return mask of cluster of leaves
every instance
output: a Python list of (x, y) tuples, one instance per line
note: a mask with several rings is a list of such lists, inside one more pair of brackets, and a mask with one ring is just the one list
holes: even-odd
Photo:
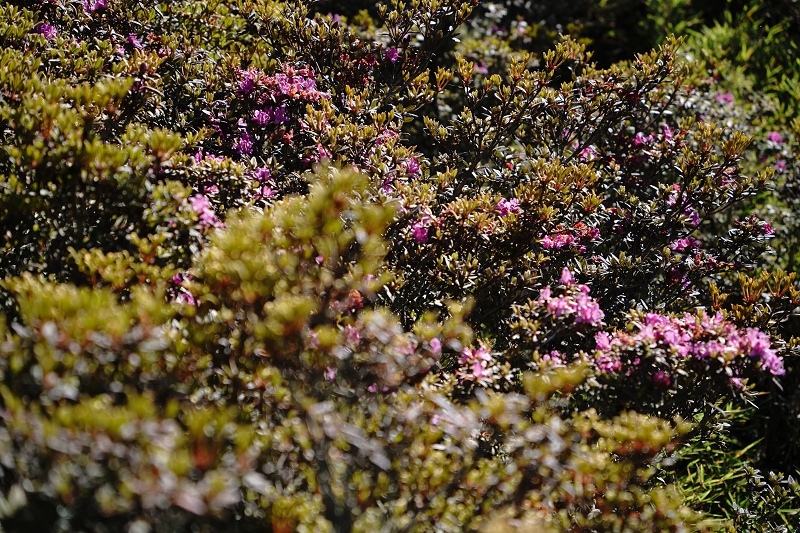
[[(712, 528), (698, 509), (720, 512), (692, 495), (687, 459), (714, 430), (719, 406), (767, 391), (789, 370), (797, 347), (786, 325), (800, 302), (792, 274), (754, 275), (776, 229), (746, 209), (758, 202), (772, 173), (748, 156), (752, 140), (732, 126), (728, 98), (680, 57), (677, 40), (603, 69), (593, 62), (580, 21), (565, 13), (583, 41), (557, 36), (560, 19), (528, 27), (515, 16), (538, 7), (446, 0), (417, 0), (359, 12), (327, 13), (328, 4), (253, 0), (167, 3), (121, 0), (0, 3), (0, 195), (3, 248), (0, 263), (0, 524), (10, 530), (69, 531), (467, 531), (686, 531)], [(775, 510), (796, 487), (791, 479), (757, 480), (746, 493), (762, 498), (729, 522), (750, 527), (798, 523), (796, 515)], [(772, 137), (760, 148), (776, 160), (794, 145)]]

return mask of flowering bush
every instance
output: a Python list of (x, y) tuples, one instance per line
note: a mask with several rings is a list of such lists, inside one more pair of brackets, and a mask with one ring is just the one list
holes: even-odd
[[(426, 0), (332, 13), (333, 3), (62, 1), (0, 4), (0, 200), (4, 214), (0, 266), (0, 525), (10, 530), (65, 531), (365, 531), (541, 530), (546, 531), (694, 531), (714, 528), (690, 494), (692, 476), (685, 461), (720, 424), (720, 407), (776, 388), (794, 369), (790, 321), (800, 302), (792, 273), (756, 274), (775, 235), (790, 246), (784, 226), (772, 227), (762, 199), (773, 172), (750, 157), (751, 139), (725, 120), (740, 108), (680, 57), (677, 39), (605, 69), (592, 62), (579, 24), (571, 25), (580, 41), (558, 36), (555, 22), (529, 26), (513, 16), (522, 5), (449, 0)], [(764, 496), (740, 523), (773, 523), (780, 504)], [(758, 149), (791, 165), (781, 131), (757, 140)], [(776, 476), (773, 485), (791, 495), (792, 481)], [(742, 494), (767, 494), (764, 482)]]

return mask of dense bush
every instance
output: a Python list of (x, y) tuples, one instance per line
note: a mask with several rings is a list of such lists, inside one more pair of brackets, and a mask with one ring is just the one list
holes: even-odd
[[(332, 13), (333, 4), (252, 0), (165, 3), (104, 0), (0, 3), (0, 192), (3, 250), (0, 262), (0, 525), (10, 531), (649, 531), (798, 527), (798, 488), (792, 477), (759, 474), (765, 452), (744, 421), (739, 435), (723, 431), (725, 406), (759, 402), (787, 419), (795, 402), (778, 403), (797, 381), (793, 315), (800, 303), (793, 270), (792, 197), (770, 203), (769, 187), (794, 191), (794, 144), (778, 132), (759, 139), (758, 106), (744, 105), (682, 56), (676, 38), (635, 56), (624, 30), (637, 14), (620, 5), (540, 16), (547, 4), (426, 0)], [(723, 490), (702, 494), (697, 465), (718, 452), (724, 456), (707, 466), (723, 486), (735, 489), (729, 506)], [(602, 24), (621, 27), (617, 46), (594, 63), (590, 52)], [(652, 11), (628, 30), (667, 20)], [(770, 258), (770, 239), (777, 240), (782, 260)]]

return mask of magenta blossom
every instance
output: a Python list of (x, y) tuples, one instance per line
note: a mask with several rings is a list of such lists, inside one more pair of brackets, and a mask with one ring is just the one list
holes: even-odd
[[(688, 314), (679, 317), (650, 313), (645, 315), (636, 332), (598, 333), (595, 337), (597, 351), (595, 364), (602, 373), (610, 370), (610, 362), (623, 360), (619, 355), (628, 349), (638, 350), (646, 346), (648, 351), (660, 349), (678, 359), (691, 358), (701, 360), (715, 360), (735, 372), (735, 362), (754, 358), (760, 368), (775, 377), (785, 374), (783, 361), (772, 348), (769, 337), (757, 328), (739, 329), (720, 314), (711, 316), (702, 312), (696, 315)], [(641, 365), (641, 359), (635, 358), (633, 365)]]
[(568, 268), (564, 266), (560, 279), (560, 283), (564, 285), (571, 285), (575, 283), (575, 280), (572, 274)]
[(485, 384), (490, 382), (493, 374), (492, 365), (492, 357), (488, 349), (482, 346), (475, 348), (464, 348), (460, 356), (459, 361), (462, 369), (457, 372), (458, 377), (464, 381), (473, 381), (480, 384)]
[(590, 291), (589, 287), (581, 284), (576, 285), (569, 270), (565, 268), (562, 272), (561, 284), (566, 285), (566, 293), (562, 296), (553, 296), (551, 288), (547, 286), (541, 290), (537, 302), (543, 305), (548, 315), (557, 318), (572, 318), (575, 324), (586, 324), (590, 326), (598, 326), (602, 324), (604, 313), (597, 302), (589, 295)]
[(217, 216), (208, 198), (205, 195), (199, 194), (188, 198), (193, 210), (193, 211), (199, 215), (199, 222), (201, 227), (219, 227), (222, 225)]
[(132, 33), (127, 36), (126, 41), (129, 45), (135, 49), (139, 50), (143, 48), (143, 46), (140, 40), (135, 34)]
[(420, 219), (411, 225), (411, 235), (418, 243), (423, 244), (428, 241), (430, 234), (430, 226), (435, 223), (436, 219), (427, 213), (423, 213)]
[(767, 134), (767, 140), (780, 146), (783, 142), (782, 136), (779, 132), (773, 131), (772, 131)]
[(553, 249), (557, 250), (565, 247), (572, 246), (578, 243), (578, 240), (573, 236), (567, 233), (561, 233), (550, 236), (545, 236), (541, 242), (542, 247), (546, 249)]
[(86, 0), (82, 0), (82, 4), (86, 12), (91, 13), (95, 13), (101, 11), (108, 10), (108, 5), (107, 0), (96, 0), (92, 1)]
[(253, 146), (252, 137), (246, 130), (241, 132), (240, 136), (235, 143), (234, 141), (233, 148), (242, 156), (250, 156), (253, 152)]
[(665, 389), (670, 387), (671, 383), (671, 378), (669, 374), (663, 371), (659, 370), (654, 373), (652, 379), (653, 382), (657, 387)]
[(729, 105), (734, 102), (734, 98), (733, 93), (727, 92), (725, 93), (719, 93), (715, 96), (716, 102), (724, 104)]
[(442, 346), (441, 342), (438, 338), (434, 338), (429, 341), (429, 346), (431, 351), (434, 355), (439, 356), (441, 353)]
[(701, 245), (700, 241), (692, 237), (683, 237), (685, 238), (680, 238), (675, 241), (670, 245), (670, 249), (676, 251), (684, 251), (688, 249), (699, 249)]
[(427, 226), (422, 222), (417, 222), (412, 225), (411, 233), (413, 237), (418, 243), (423, 244), (428, 241), (429, 234), (429, 230)]
[(46, 23), (42, 23), (35, 28), (34, 32), (42, 35), (48, 41), (53, 40), (57, 36), (58, 32), (55, 27), (51, 25)]
[(598, 153), (594, 146), (590, 146), (585, 147), (580, 153), (579, 156), (581, 160), (586, 161), (592, 161), (598, 157)]
[(500, 200), (495, 209), (501, 217), (505, 217), (511, 214), (519, 214), (521, 210), (518, 199), (504, 199)]
[(399, 60), (400, 56), (400, 51), (396, 48), (388, 48), (385, 53), (386, 58), (390, 63), (394, 64)]
[(404, 166), (406, 171), (408, 175), (413, 176), (417, 176), (420, 171), (420, 166), (418, 161), (416, 157), (412, 157), (404, 162)]
[(649, 135), (645, 136), (644, 132), (637, 132), (632, 142), (633, 146), (638, 146), (647, 145), (651, 143), (654, 139), (654, 135)]

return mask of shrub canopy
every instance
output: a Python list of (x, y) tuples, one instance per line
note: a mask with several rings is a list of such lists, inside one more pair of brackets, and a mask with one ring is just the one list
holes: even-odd
[[(769, 256), (771, 238), (779, 250), (791, 250), (790, 200), (770, 201), (770, 190), (793, 190), (793, 169), (776, 169), (775, 157), (794, 147), (779, 132), (755, 142), (753, 112), (682, 57), (679, 39), (667, 38), (650, 52), (601, 54), (602, 67), (592, 60), (592, 19), (619, 6), (585, 16), (553, 10), (554, 19), (532, 22), (543, 7), (520, 2), (421, 0), (333, 13), (330, 3), (262, 0), (208, 1), (53, 0), (0, 3), (0, 466), (0, 525), (10, 531), (686, 531), (797, 526), (798, 487), (792, 478), (755, 471), (775, 440), (744, 443), (761, 455), (728, 453), (716, 464), (721, 485), (735, 488), (735, 501), (697, 497), (696, 458), (714, 457), (727, 405), (746, 405), (796, 379), (793, 314), (800, 303), (790, 257)], [(750, 485), (719, 472), (726, 461), (749, 474)], [(792, 466), (790, 450), (772, 464)], [(793, 404), (787, 401), (777, 420), (787, 420)], [(558, 35), (564, 22), (575, 38)]]

